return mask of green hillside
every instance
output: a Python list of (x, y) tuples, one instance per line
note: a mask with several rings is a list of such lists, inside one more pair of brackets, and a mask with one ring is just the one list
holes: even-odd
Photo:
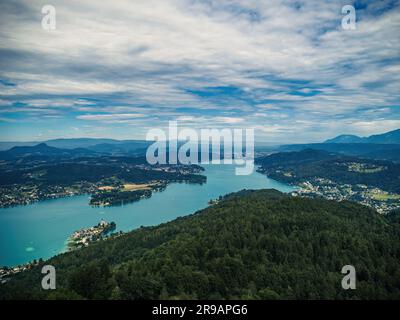
[[(49, 292), (40, 289), (41, 278), (40, 267), (21, 274), (0, 286), (0, 298), (7, 299), (23, 298), (48, 299), (82, 298), (93, 299), (156, 299), (160, 298), (179, 299), (191, 298), (200, 299), (220, 299), (227, 298), (250, 299), (367, 299), (400, 298), (400, 226), (398, 216), (394, 213), (386, 218), (366, 207), (348, 202), (339, 203), (323, 200), (290, 197), (274, 190), (245, 191), (227, 196), (217, 204), (194, 214), (159, 226), (138, 229), (113, 240), (104, 240), (84, 249), (60, 255), (46, 262), (57, 269), (57, 290)], [(349, 264), (354, 265), (357, 272), (357, 289), (345, 291), (341, 287), (341, 267)]]
[(285, 152), (272, 154), (268, 156), (256, 159), (256, 162), (260, 167), (259, 171), (266, 174), (273, 179), (287, 183), (299, 184), (317, 177), (332, 180), (339, 184), (363, 184), (372, 187), (376, 187), (389, 192), (400, 193), (400, 164), (387, 161), (365, 159), (334, 154), (319, 150), (307, 149), (297, 152)]

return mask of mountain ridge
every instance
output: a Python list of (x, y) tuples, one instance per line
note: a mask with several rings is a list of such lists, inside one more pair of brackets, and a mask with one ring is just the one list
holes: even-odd
[(377, 134), (366, 137), (360, 137), (356, 135), (351, 135), (343, 134), (331, 139), (324, 141), (324, 143), (340, 143), (344, 144), (349, 143), (361, 143), (384, 144), (400, 144), (400, 128), (395, 130), (391, 131), (380, 134)]
[(100, 144), (117, 145), (135, 144), (140, 145), (148, 144), (149, 142), (145, 140), (123, 140), (104, 138), (61, 138), (57, 139), (53, 139), (42, 141), (30, 141), (22, 142), (4, 141), (0, 142), (0, 150), (3, 151), (8, 150), (15, 146), (34, 146), (39, 144), (44, 143), (51, 147), (61, 148), (65, 149), (86, 148), (90, 148)]
[(54, 157), (67, 156), (71, 157), (82, 156), (89, 156), (97, 154), (96, 152), (88, 149), (83, 148), (65, 149), (58, 148), (50, 146), (45, 143), (40, 143), (33, 146), (15, 146), (8, 150), (4, 151), (0, 151), (0, 159), (9, 160), (16, 158), (32, 156), (41, 157)]

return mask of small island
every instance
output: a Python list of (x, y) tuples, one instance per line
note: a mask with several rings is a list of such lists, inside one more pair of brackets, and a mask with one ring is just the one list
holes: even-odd
[(98, 188), (97, 192), (93, 193), (90, 200), (90, 205), (95, 206), (115, 206), (122, 205), (138, 201), (144, 198), (150, 198), (152, 194), (152, 191), (159, 191), (165, 189), (167, 183), (159, 182), (153, 182), (146, 184), (142, 184), (124, 183), (126, 184), (119, 183), (115, 185), (111, 185), (103, 186)]
[(90, 228), (84, 228), (74, 232), (68, 239), (68, 251), (72, 251), (87, 246), (91, 243), (98, 240), (102, 239), (117, 228), (115, 222), (110, 222), (109, 224), (106, 220), (101, 220), (98, 224)]

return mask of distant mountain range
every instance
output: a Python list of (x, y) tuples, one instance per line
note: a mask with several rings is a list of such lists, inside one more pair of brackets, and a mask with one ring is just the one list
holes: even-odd
[(93, 138), (73, 138), (69, 139), (56, 139), (44, 141), (16, 142), (0, 142), (0, 150), (7, 150), (13, 147), (20, 146), (35, 146), (41, 143), (45, 143), (46, 145), (51, 147), (67, 149), (86, 148), (95, 151), (99, 151), (94, 149), (100, 149), (103, 151), (107, 148), (107, 152), (112, 149), (115, 151), (118, 150), (136, 150), (141, 148), (145, 148), (152, 143), (144, 140), (117, 140), (113, 139)]
[(371, 159), (386, 160), (400, 162), (400, 129), (398, 129), (393, 131), (382, 134), (369, 136), (370, 137), (360, 137), (353, 135), (341, 135), (335, 138), (327, 140), (322, 143), (299, 144), (283, 145), (278, 147), (275, 151), (283, 152), (298, 151), (308, 149), (321, 150), (334, 153)]
[(299, 151), (307, 149), (322, 150), (329, 152), (347, 155), (351, 156), (355, 156), (373, 159), (396, 161), (400, 161), (400, 144), (384, 144), (362, 143), (315, 143), (313, 144), (302, 144), (284, 145), (280, 147), (276, 150), (280, 152)]
[(53, 156), (58, 157), (62, 156), (71, 157), (85, 156), (108, 155), (134, 155), (143, 155), (148, 147), (152, 142), (139, 140), (124, 140), (102, 139), (80, 138), (76, 139), (61, 139), (49, 140), (41, 143), (35, 142), (0, 142), (0, 155), (0, 159), (6, 160), (21, 157), (33, 156), (38, 157), (46, 157)]
[(92, 156), (96, 154), (96, 152), (85, 148), (63, 149), (49, 146), (45, 143), (41, 143), (34, 146), (16, 146), (6, 151), (0, 151), (0, 160), (11, 160), (16, 158), (29, 157), (73, 157)]
[[(77, 138), (73, 139), (58, 139), (48, 140), (44, 142), (0, 142), (0, 159), (13, 159), (18, 157), (35, 156), (65, 156), (70, 157), (103, 155), (128, 156), (144, 155), (148, 146), (153, 142), (142, 140), (122, 140), (108, 139), (86, 138)], [(299, 151), (307, 149), (323, 150), (329, 152), (374, 159), (400, 161), (400, 129), (382, 134), (365, 137), (360, 137), (353, 135), (341, 135), (335, 138), (320, 143), (284, 145), (275, 147), (261, 148), (255, 148), (259, 151)]]
[(352, 143), (360, 143), (383, 144), (400, 144), (400, 129), (399, 129), (385, 133), (376, 135), (372, 135), (368, 137), (361, 137), (354, 135), (340, 135), (332, 139), (327, 140), (323, 143), (339, 143), (343, 144)]
[[(108, 139), (60, 139), (56, 140), (51, 140), (40, 143), (24, 143), (24, 145), (20, 145), (14, 146), (9, 149), (0, 152), (0, 159), (5, 160), (10, 160), (15, 158), (28, 157), (79, 157), (90, 156), (113, 155), (143, 155), (151, 142), (145, 141), (139, 141), (129, 140), (123, 141)], [(3, 148), (9, 144), (7, 143), (3, 143)]]

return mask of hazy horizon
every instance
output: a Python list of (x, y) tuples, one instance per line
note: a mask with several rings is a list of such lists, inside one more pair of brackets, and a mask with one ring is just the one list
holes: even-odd
[[(146, 141), (145, 137), (142, 139), (123, 139), (103, 137), (61, 137), (57, 138), (53, 138), (40, 140), (22, 140), (20, 141), (16, 140), (12, 141), (6, 140), (0, 140), (0, 143), (44, 143), (48, 141), (57, 140), (72, 140), (76, 139), (77, 140), (81, 139), (104, 140), (127, 141)], [(264, 141), (255, 139), (255, 144), (259, 146), (270, 146), (287, 144), (291, 144), (291, 141), (285, 142), (280, 142)], [(324, 140), (318, 141), (310, 141), (296, 142), (299, 144), (318, 143), (322, 143), (329, 139), (337, 137), (336, 135), (335, 137), (331, 137)], [(365, 136), (358, 136), (364, 138), (368, 137), (372, 135), (378, 135), (383, 134), (389, 131), (383, 131), (385, 132), (380, 132)], [(342, 133), (337, 136), (344, 135), (350, 135), (352, 134)], [(167, 139), (166, 141), (175, 141), (173, 140)], [(400, 128), (392, 130), (400, 130)], [(177, 140), (180, 141), (186, 141), (184, 140)]]

